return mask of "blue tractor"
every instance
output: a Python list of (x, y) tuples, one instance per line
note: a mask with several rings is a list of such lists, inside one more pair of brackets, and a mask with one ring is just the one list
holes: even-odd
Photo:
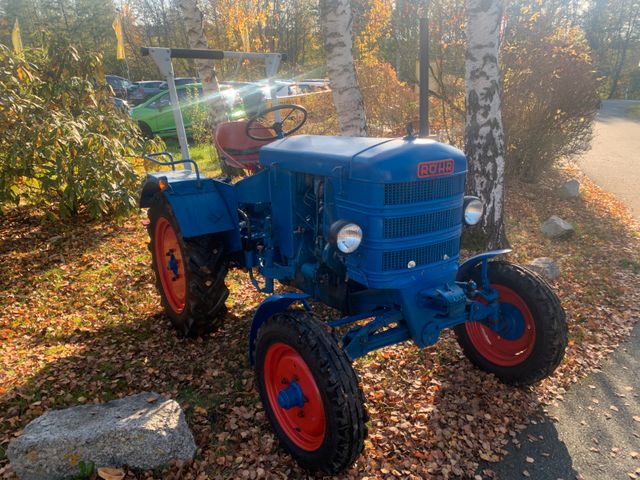
[[(175, 169), (147, 175), (139, 206), (148, 209), (150, 246), (157, 283), (165, 310), (175, 327), (185, 335), (196, 335), (221, 327), (228, 291), (224, 280), (229, 268), (243, 268), (258, 291), (272, 294), (257, 307), (250, 330), (248, 358), (255, 369), (257, 387), (268, 418), (280, 441), (302, 467), (334, 474), (348, 468), (360, 455), (367, 432), (364, 399), (352, 361), (376, 349), (410, 340), (421, 348), (435, 344), (444, 328), (453, 328), (464, 353), (474, 365), (511, 385), (530, 385), (550, 375), (562, 360), (567, 342), (566, 318), (557, 296), (541, 278), (527, 269), (496, 258), (510, 250), (489, 251), (460, 262), (460, 240), (464, 226), (478, 223), (484, 210), (478, 198), (464, 195), (467, 164), (464, 154), (451, 146), (410, 135), (396, 139), (290, 135), (304, 124), (306, 113), (299, 105), (275, 105), (244, 122), (223, 125), (218, 147), (225, 162), (253, 173), (234, 183), (228, 179), (205, 178), (187, 154), (178, 162), (166, 153), (148, 155), (149, 159)], [(173, 72), (165, 60), (178, 56), (225, 58), (234, 52), (147, 49), (167, 75), (170, 90)], [(333, 319), (319, 319), (308, 302), (313, 298), (339, 311)], [(258, 54), (273, 68), (275, 54)], [(283, 287), (273, 294), (275, 280)]]

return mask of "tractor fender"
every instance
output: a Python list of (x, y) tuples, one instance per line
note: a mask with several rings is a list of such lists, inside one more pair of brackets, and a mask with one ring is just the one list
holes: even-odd
[(492, 258), (496, 256), (505, 254), (512, 251), (512, 249), (502, 249), (485, 252), (471, 257), (461, 264), (458, 270), (456, 280), (459, 281), (463, 281), (467, 280), (472, 269), (477, 265), (484, 261)]
[[(236, 251), (241, 249), (239, 229), (238, 225), (237, 202), (233, 186), (213, 179), (205, 178), (196, 179), (192, 174), (188, 176), (178, 172), (161, 172), (148, 175), (143, 188), (139, 204), (143, 208), (151, 206), (154, 197), (158, 192), (162, 193), (170, 204), (181, 233), (184, 238), (189, 238), (218, 233), (224, 233), (226, 246), (229, 251)], [(160, 187), (161, 182), (165, 188)]]
[(254, 360), (255, 343), (258, 332), (263, 323), (272, 316), (288, 309), (293, 303), (300, 302), (307, 311), (311, 310), (307, 302), (309, 295), (300, 293), (288, 293), (273, 295), (261, 302), (254, 315), (251, 326), (249, 337), (248, 355), (250, 364), (254, 366)]

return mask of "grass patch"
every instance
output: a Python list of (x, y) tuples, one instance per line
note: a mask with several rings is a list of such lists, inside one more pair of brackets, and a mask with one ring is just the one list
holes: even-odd
[[(198, 165), (200, 171), (210, 177), (215, 177), (221, 175), (221, 170), (215, 146), (212, 144), (199, 144), (193, 145), (189, 144), (189, 150), (191, 157)], [(174, 155), (176, 159), (182, 158), (179, 145), (177, 139), (167, 138), (165, 142), (168, 151)]]
[(640, 104), (636, 104), (627, 108), (627, 112), (630, 117), (634, 119), (640, 120)]
[(640, 262), (633, 259), (629, 259), (625, 258), (625, 259), (620, 260), (620, 264), (623, 268), (628, 269), (632, 271), (636, 274), (640, 274)]

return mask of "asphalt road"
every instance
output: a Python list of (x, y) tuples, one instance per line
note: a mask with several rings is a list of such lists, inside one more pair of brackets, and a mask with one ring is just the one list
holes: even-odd
[(591, 151), (579, 160), (580, 167), (592, 180), (607, 191), (616, 195), (631, 209), (635, 217), (640, 221), (640, 119), (630, 119), (626, 111), (632, 105), (639, 105), (640, 101), (611, 100), (603, 102), (596, 121), (594, 138)]
[[(478, 471), (488, 468), (496, 472), (498, 479), (507, 480), (529, 478), (539, 480), (575, 479), (594, 480), (628, 480), (640, 477), (640, 325), (636, 325), (630, 338), (609, 357), (600, 371), (589, 376), (570, 389), (563, 399), (542, 412), (539, 419), (518, 436), (518, 446), (509, 444), (509, 455), (499, 464), (482, 464)], [(617, 100), (603, 102), (596, 124), (592, 150), (578, 162), (587, 175), (603, 188), (619, 197), (633, 212), (634, 216), (640, 220), (640, 121), (628, 118), (626, 110), (634, 102)]]

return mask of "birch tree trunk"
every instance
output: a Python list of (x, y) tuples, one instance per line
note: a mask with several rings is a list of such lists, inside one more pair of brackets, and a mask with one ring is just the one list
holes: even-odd
[(467, 49), (465, 65), (466, 121), (464, 140), (466, 154), (469, 162), (468, 191), (480, 197), (485, 207), (485, 212), (481, 225), (490, 249), (508, 246), (504, 223), (504, 187), (505, 153), (504, 137), (501, 110), (500, 86), (501, 82), (498, 55), (500, 28), (502, 13), (502, 0), (466, 0), (466, 25)]
[(352, 47), (353, 43), (352, 34), (352, 12), (349, 0), (320, 0), (320, 18), (323, 32), (327, 71), (342, 135), (361, 136), (367, 136), (366, 121), (363, 99), (357, 80), (353, 59)]
[[(223, 99), (219, 92), (220, 91), (213, 60), (195, 60), (196, 69), (199, 77), (202, 82), (204, 96), (211, 123), (213, 128), (218, 124), (227, 120), (227, 116)], [(190, 48), (199, 49), (208, 49), (208, 44), (203, 28), (203, 16), (197, 4), (197, 0), (180, 0), (180, 6), (185, 24)]]

